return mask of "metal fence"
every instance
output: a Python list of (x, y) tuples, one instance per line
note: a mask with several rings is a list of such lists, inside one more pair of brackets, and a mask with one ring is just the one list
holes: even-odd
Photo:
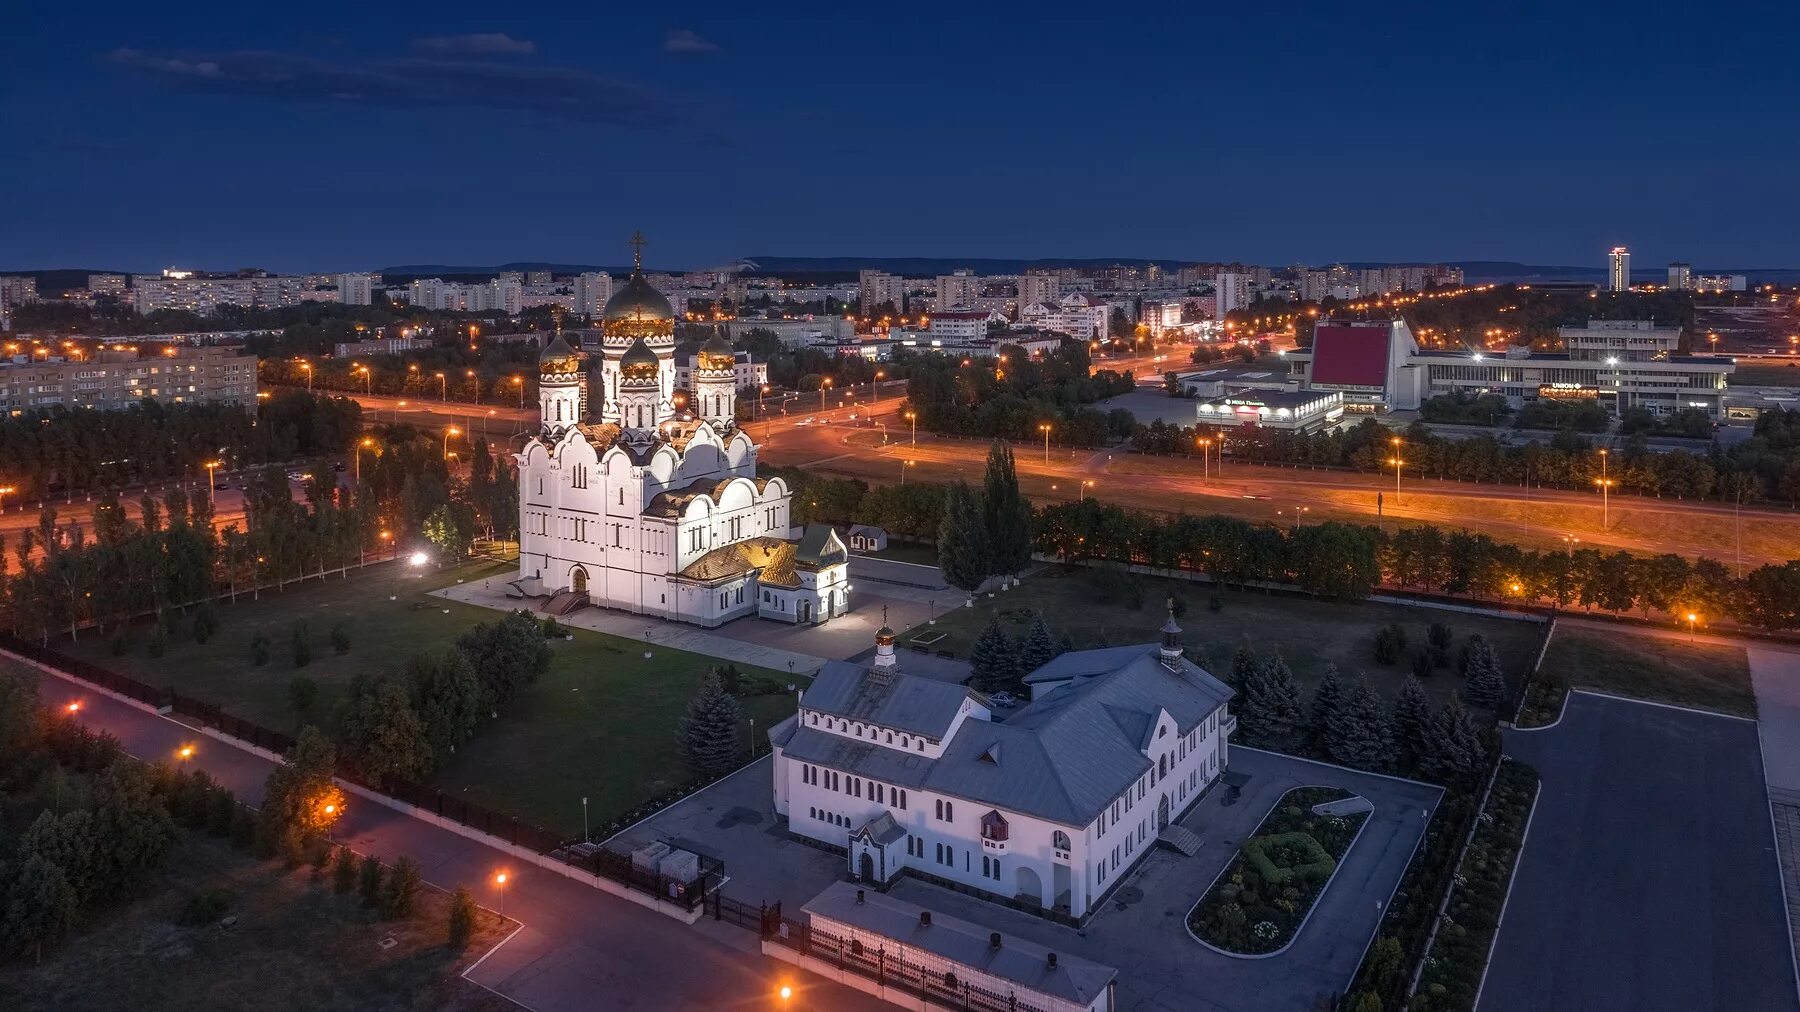
[(959, 979), (955, 973), (929, 969), (878, 948), (872, 950), (858, 941), (814, 928), (809, 924), (783, 917), (773, 924), (765, 938), (846, 971), (853, 972), (886, 987), (898, 989), (940, 1007), (973, 1012), (1048, 1012), (1043, 1007), (1021, 999), (1014, 993), (1001, 993)]

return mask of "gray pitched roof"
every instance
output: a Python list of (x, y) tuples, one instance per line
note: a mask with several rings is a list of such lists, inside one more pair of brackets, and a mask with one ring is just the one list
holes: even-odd
[[(789, 756), (905, 787), (925, 789), (1077, 827), (1086, 825), (1153, 765), (1147, 756), (1158, 713), (1167, 711), (1184, 734), (1228, 702), (1232, 689), (1185, 659), (1174, 671), (1161, 664), (1155, 644), (1066, 653), (1039, 672), (1059, 663), (1069, 680), (1001, 723), (966, 719), (936, 760), (864, 740), (850, 739), (799, 724), (779, 743)], [(900, 674), (888, 688), (866, 682), (860, 666), (831, 661), (804, 696), (804, 706), (888, 725), (875, 715), (890, 707), (912, 713), (926, 700), (934, 704), (939, 728), (947, 728), (964, 691), (961, 687)]]
[(803, 706), (825, 713), (939, 739), (947, 732), (954, 716), (969, 693), (962, 685), (898, 673), (888, 686), (872, 684), (864, 676), (866, 671), (861, 665), (831, 660), (823, 666), (803, 697)]
[(863, 890), (864, 900), (857, 903), (857, 887), (851, 883), (837, 881), (803, 905), (805, 913), (856, 927), (984, 972), (1025, 989), (1067, 1000), (1084, 1006), (1092, 1003), (1118, 975), (1116, 969), (1059, 952), (1055, 968), (1049, 966), (1050, 949), (1016, 936), (1004, 936), (998, 949), (992, 947), (988, 928), (934, 911), (930, 926), (921, 925), (920, 913), (926, 908), (871, 890)]

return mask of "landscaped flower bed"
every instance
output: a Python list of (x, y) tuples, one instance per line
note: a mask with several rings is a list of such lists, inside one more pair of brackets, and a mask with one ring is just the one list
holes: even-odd
[(1458, 870), (1455, 888), (1425, 964), (1419, 987), (1409, 1007), (1416, 1012), (1472, 1009), (1480, 984), (1538, 790), (1538, 775), (1532, 767), (1507, 758), (1502, 762), (1473, 837)]
[(1343, 817), (1313, 815), (1313, 806), (1353, 797), (1349, 792), (1333, 788), (1309, 787), (1293, 789), (1284, 795), (1189, 915), (1188, 926), (1204, 942), (1228, 952), (1253, 955), (1272, 952), (1286, 946), (1304, 921), (1368, 816), (1366, 812)]

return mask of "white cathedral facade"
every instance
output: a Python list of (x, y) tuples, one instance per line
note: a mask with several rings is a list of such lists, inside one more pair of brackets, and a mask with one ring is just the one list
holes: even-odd
[(821, 623), (849, 611), (848, 550), (828, 525), (792, 526), (790, 492), (781, 478), (757, 478), (757, 448), (736, 422), (735, 356), (732, 347), (717, 333), (699, 349), (688, 391), (675, 389), (675, 316), (668, 301), (645, 281), (640, 265), (602, 313), (603, 352), (585, 357), (558, 335), (540, 355), (541, 430), (516, 456), (520, 485), (520, 560), (516, 588), (530, 597), (566, 595), (568, 605), (590, 604), (710, 627), (749, 614), (800, 625)]

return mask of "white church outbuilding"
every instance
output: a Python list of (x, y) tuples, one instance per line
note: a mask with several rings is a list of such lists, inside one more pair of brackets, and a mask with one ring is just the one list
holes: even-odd
[(541, 431), (515, 457), (519, 467), (521, 547), (517, 588), (528, 596), (565, 595), (566, 605), (591, 604), (708, 626), (751, 614), (792, 623), (822, 623), (851, 609), (846, 546), (830, 526), (812, 524), (797, 532), (791, 521), (791, 493), (780, 478), (757, 478), (757, 448), (736, 422), (735, 352), (716, 331), (697, 354), (691, 391), (680, 397), (673, 387), (675, 316), (667, 300), (644, 280), (640, 265), (603, 312), (604, 351), (588, 362), (558, 334), (540, 356)]
[(1160, 643), (1068, 652), (1028, 675), (1033, 702), (999, 723), (980, 696), (958, 684), (906, 674), (887, 627), (877, 633), (875, 658), (867, 665), (829, 661), (801, 698), (797, 714), (771, 729), (774, 805), (792, 832), (845, 852), (852, 877), (882, 887), (904, 871), (945, 880), (957, 886), (1036, 906), (1079, 922), (1225, 770), (1234, 722), (1227, 709), (1232, 689), (1182, 656), (1179, 630), (1171, 615)]

